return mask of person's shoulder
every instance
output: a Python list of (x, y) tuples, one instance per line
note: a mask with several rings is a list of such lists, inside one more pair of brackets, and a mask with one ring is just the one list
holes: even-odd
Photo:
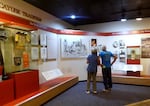
[(105, 53), (104, 51), (100, 51), (99, 54), (102, 55)]
[(112, 52), (110, 51), (108, 51), (106, 52), (112, 54)]
[(114, 54), (110, 51), (107, 52), (112, 56), (114, 56)]
[(100, 53), (104, 53), (104, 51), (100, 51)]
[(93, 54), (89, 54), (88, 57), (91, 57), (92, 55)]
[(112, 52), (110, 51), (106, 51), (110, 53)]

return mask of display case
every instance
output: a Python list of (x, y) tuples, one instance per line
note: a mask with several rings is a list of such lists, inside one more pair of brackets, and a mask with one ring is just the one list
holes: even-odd
[(9, 80), (4, 80), (0, 82), (0, 106), (2, 106), (2, 105), (12, 101), (14, 100), (14, 80), (12, 79), (7, 79)]

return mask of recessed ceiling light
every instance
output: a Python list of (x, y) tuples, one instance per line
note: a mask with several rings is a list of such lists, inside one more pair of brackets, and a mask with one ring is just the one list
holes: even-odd
[(75, 19), (77, 17), (75, 15), (71, 15), (70, 17), (71, 19)]
[(122, 21), (120, 22), (124, 22), (128, 20), (124, 18), (120, 20)]
[(139, 17), (140, 18), (136, 18), (137, 21), (141, 21), (143, 19)]

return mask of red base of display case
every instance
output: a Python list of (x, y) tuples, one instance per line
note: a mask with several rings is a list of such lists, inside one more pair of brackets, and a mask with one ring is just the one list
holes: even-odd
[(5, 106), (40, 106), (44, 103), (58, 95), (66, 90), (75, 84), (78, 83), (78, 77), (76, 76), (64, 76), (66, 77), (61, 77), (51, 80), (48, 81), (42, 84), (40, 84), (40, 86), (39, 90), (36, 91), (26, 95), (17, 99), (16, 99), (13, 101), (9, 103), (4, 105)]
[(12, 73), (11, 77), (14, 79), (14, 85), (15, 95), (15, 99), (19, 98), (30, 93), (38, 90), (39, 88), (39, 77), (38, 70), (30, 70), (32, 71), (27, 71)]
[(127, 60), (127, 64), (140, 64), (140, 59), (134, 59), (136, 60), (128, 59)]
[(134, 71), (136, 72), (132, 71), (127, 71), (127, 76), (135, 76), (140, 77), (140, 71)]
[(2, 106), (2, 105), (12, 101), (14, 100), (14, 83), (13, 79), (10, 79), (2, 81), (0, 83), (0, 106)]

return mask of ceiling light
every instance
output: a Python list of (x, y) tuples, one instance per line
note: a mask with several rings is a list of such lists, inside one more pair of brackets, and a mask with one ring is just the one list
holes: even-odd
[(136, 18), (137, 21), (141, 21), (143, 19), (139, 17), (140, 18)]
[(140, 7), (137, 11), (137, 16), (136, 20), (139, 21), (143, 20), (142, 19), (142, 14), (141, 9)]
[(124, 22), (128, 20), (124, 18), (123, 18), (122, 17), (121, 22)]
[(75, 19), (77, 17), (75, 15), (71, 15), (70, 17), (71, 19)]

